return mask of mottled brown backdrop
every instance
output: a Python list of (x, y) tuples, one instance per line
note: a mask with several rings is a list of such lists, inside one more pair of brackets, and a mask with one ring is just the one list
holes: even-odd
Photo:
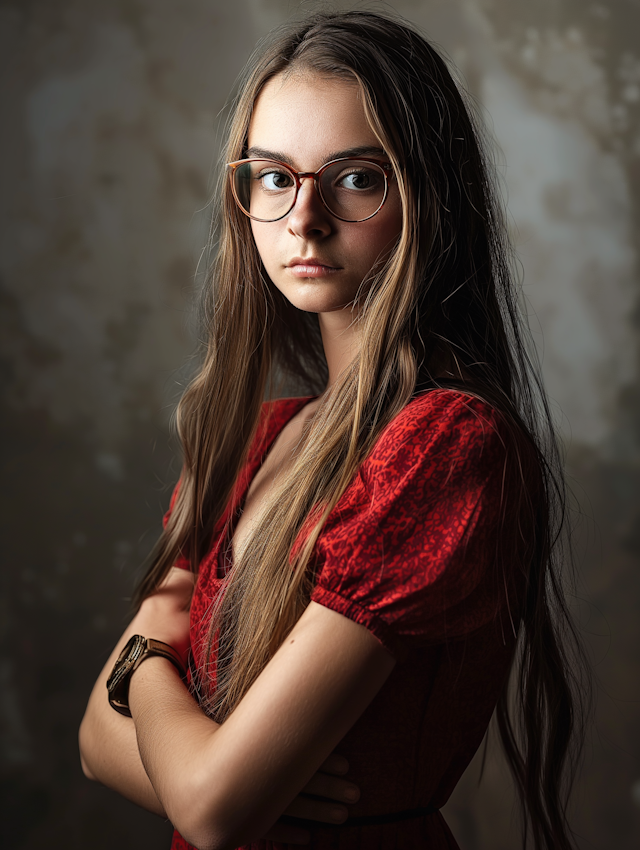
[[(8, 850), (102, 850), (168, 847), (168, 826), (83, 778), (77, 757), (76, 731), (93, 680), (125, 623), (134, 577), (155, 538), (178, 467), (169, 424), (194, 346), (193, 297), (203, 276), (200, 264), (221, 112), (234, 80), (259, 36), (300, 9), (296, 3), (278, 0), (0, 0), (1, 246), (2, 480), (0, 609), (1, 845)], [(600, 684), (597, 723), (590, 734), (585, 771), (576, 796), (574, 822), (583, 848), (631, 850), (640, 846), (640, 574), (640, 467), (638, 371), (638, 202), (640, 187), (640, 5), (637, 0), (404, 0), (393, 7), (431, 35), (458, 65), (499, 141), (501, 170), (536, 340), (543, 355), (545, 377), (566, 442), (569, 473), (585, 516), (576, 535), (582, 579), (580, 613)], [(449, 820), (463, 850), (516, 850), (510, 785), (499, 759), (491, 758), (479, 790), (477, 763), (471, 766), (448, 806)]]

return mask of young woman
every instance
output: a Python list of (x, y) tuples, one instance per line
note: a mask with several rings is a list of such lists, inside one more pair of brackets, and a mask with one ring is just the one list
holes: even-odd
[[(441, 57), (420, 35), (402, 23), (363, 11), (317, 15), (281, 32), (255, 56), (247, 73), (231, 121), (220, 207), (217, 257), (205, 299), (208, 345), (201, 370), (183, 397), (178, 416), (185, 462), (154, 562), (139, 590), (139, 609), (94, 687), (79, 736), (85, 772), (175, 824), (173, 848), (263, 848), (310, 842), (313, 848), (453, 848), (457, 846), (439, 811), (478, 747), (496, 706), (499, 729), (525, 811), (524, 828), (536, 847), (558, 850), (572, 846), (564, 812), (579, 713), (563, 641), (575, 639), (559, 583), (557, 549), (563, 494), (546, 403), (523, 344), (510, 273), (505, 232), (470, 114)], [(273, 401), (285, 386), (301, 396)], [(516, 658), (512, 689), (506, 681)]]

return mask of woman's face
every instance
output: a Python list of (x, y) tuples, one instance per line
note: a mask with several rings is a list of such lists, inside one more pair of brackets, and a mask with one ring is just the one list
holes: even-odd
[[(395, 179), (391, 175), (387, 200), (375, 216), (363, 222), (344, 222), (332, 216), (322, 203), (310, 179), (303, 179), (294, 208), (283, 218), (274, 222), (251, 221), (255, 243), (270, 279), (292, 304), (301, 310), (323, 314), (346, 310), (351, 315), (352, 305), (361, 283), (378, 260), (385, 259), (395, 245), (402, 226), (401, 200)], [(316, 172), (328, 161), (354, 154), (389, 162), (367, 122), (357, 86), (343, 80), (314, 75), (279, 77), (270, 80), (257, 99), (249, 129), (247, 157), (269, 158), (285, 162), (296, 172)]]

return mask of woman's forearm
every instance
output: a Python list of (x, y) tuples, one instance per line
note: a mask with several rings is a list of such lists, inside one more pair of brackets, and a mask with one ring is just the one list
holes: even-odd
[(111, 788), (138, 805), (162, 817), (166, 815), (140, 759), (135, 727), (132, 719), (115, 712), (108, 703), (106, 683), (109, 674), (132, 629), (128, 629), (119, 642), (100, 675), (91, 694), (79, 733), (79, 744), (82, 767), (86, 776)]
[(161, 816), (166, 814), (141, 761), (134, 722), (113, 710), (108, 701), (106, 683), (115, 662), (130, 637), (136, 634), (154, 638), (161, 638), (185, 655), (188, 646), (189, 626), (188, 606), (196, 576), (188, 571), (173, 568), (157, 592), (146, 600), (118, 642), (95, 684), (81, 725), (79, 739), (82, 765), (86, 775), (108, 786), (139, 805)]
[(220, 725), (208, 718), (194, 701), (172, 663), (161, 656), (147, 658), (130, 677), (129, 699), (142, 762), (168, 817), (186, 840), (202, 850), (227, 850), (248, 844), (270, 831), (371, 702), (392, 670), (396, 660), (365, 627), (312, 601), (289, 635), (224, 723)]
[(164, 809), (174, 825), (185, 838), (203, 850), (225, 846), (225, 838), (216, 821), (216, 790), (213, 745), (213, 737), (220, 726), (203, 713), (189, 693), (172, 663), (161, 657), (146, 659), (131, 678), (129, 694), (129, 703), (136, 729), (138, 750), (146, 772)]
[[(306, 843), (309, 833), (278, 821), (282, 814), (329, 822), (341, 822), (348, 813), (342, 806), (336, 821), (335, 804), (304, 797), (305, 793), (342, 801), (348, 798), (322, 781), (321, 768), (367, 703), (350, 708), (352, 690), (361, 702), (370, 690), (359, 669), (362, 663), (370, 674), (372, 651), (375, 657), (375, 676), (386, 669), (386, 654), (380, 659), (380, 644), (365, 628), (313, 603), (296, 626), (287, 645), (280, 650), (227, 721), (220, 726), (205, 715), (190, 694), (172, 663), (163, 657), (148, 656), (130, 676), (129, 705), (133, 718), (121, 717), (107, 702), (106, 680), (125, 643), (135, 633), (172, 645), (184, 657), (188, 644), (188, 596), (190, 577), (175, 569), (157, 593), (146, 599), (118, 644), (94, 687), (80, 733), (81, 754), (87, 773), (147, 809), (167, 816), (185, 839), (201, 850), (229, 850), (262, 837), (286, 843)], [(363, 662), (359, 655), (364, 635), (368, 641)]]

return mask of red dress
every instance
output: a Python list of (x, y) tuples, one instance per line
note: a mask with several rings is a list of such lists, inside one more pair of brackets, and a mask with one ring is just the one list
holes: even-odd
[[(340, 827), (310, 823), (313, 850), (454, 850), (458, 846), (440, 812), (483, 738), (512, 660), (523, 581), (522, 561), (507, 563), (508, 572), (496, 568), (498, 548), (517, 526), (522, 532), (522, 517), (511, 515), (517, 481), (508, 462), (513, 441), (500, 414), (482, 401), (454, 390), (433, 390), (415, 397), (384, 431), (328, 519), (315, 549), (321, 566), (312, 599), (367, 627), (391, 652), (398, 662), (382, 689), (336, 749), (350, 761), (349, 778), (361, 787), (361, 801), (349, 807), (350, 819)], [(196, 664), (201, 670), (208, 631), (207, 612), (222, 582), (219, 558), (227, 528), (267, 452), (281, 430), (309, 399), (299, 398), (265, 404), (263, 418), (231, 504), (218, 525), (211, 550), (201, 564), (191, 610), (191, 640)], [(259, 841), (250, 845), (251, 850), (282, 850), (301, 846)], [(171, 850), (193, 848), (175, 831)]]

